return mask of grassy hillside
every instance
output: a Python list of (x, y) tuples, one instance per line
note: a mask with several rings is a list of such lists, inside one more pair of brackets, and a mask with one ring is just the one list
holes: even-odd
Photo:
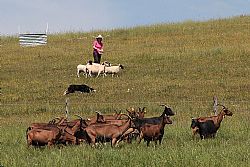
[[(237, 18), (214, 20), (203, 22), (186, 22), (178, 24), (166, 24), (99, 32), (79, 33), (72, 33), (49, 35), (47, 46), (31, 47), (19, 47), (17, 37), (2, 37), (0, 49), (1, 65), (0, 78), (1, 82), (0, 133), (0, 166), (74, 166), (78, 165), (105, 166), (228, 166), (248, 166), (250, 151), (249, 121), (250, 95), (250, 16), (235, 17)], [(163, 103), (169, 105), (177, 114), (173, 118), (174, 124), (167, 127), (162, 146), (146, 148), (145, 143), (128, 145), (123, 143), (119, 148), (112, 149), (108, 146), (94, 149), (84, 145), (68, 147), (61, 149), (26, 149), (25, 128), (32, 122), (48, 122), (52, 117), (64, 115), (66, 97), (62, 95), (68, 84), (83, 84), (87, 84), (95, 88), (98, 92), (89, 95), (76, 93), (68, 96), (70, 104), (70, 114), (79, 114), (85, 117), (92, 116), (97, 109), (103, 113), (110, 113), (117, 109), (121, 109), (125, 112), (127, 107), (147, 107), (147, 116), (159, 116), (163, 109), (158, 105)], [(100, 33), (104, 36), (105, 52), (101, 61), (109, 61), (113, 64), (122, 64), (126, 67), (119, 78), (104, 77), (92, 78), (76, 77), (76, 65), (85, 64), (87, 60), (92, 59), (92, 39)], [(221, 126), (216, 139), (201, 141), (191, 139), (190, 130), (190, 117), (212, 115), (212, 99), (214, 95), (234, 113), (233, 117), (226, 117)]]

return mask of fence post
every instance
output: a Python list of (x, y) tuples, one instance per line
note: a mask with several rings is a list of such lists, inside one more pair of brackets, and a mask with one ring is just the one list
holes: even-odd
[(65, 105), (65, 111), (66, 109), (65, 114), (67, 120), (69, 116), (69, 111), (68, 104), (69, 98), (66, 98)]
[(217, 115), (218, 105), (217, 107), (218, 103), (218, 100), (216, 96), (214, 96), (213, 99), (213, 106), (214, 114)]

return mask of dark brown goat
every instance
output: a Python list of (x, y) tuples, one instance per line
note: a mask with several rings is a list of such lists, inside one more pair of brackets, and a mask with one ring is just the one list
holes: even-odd
[(160, 145), (163, 137), (164, 129), (164, 128), (166, 124), (172, 124), (172, 122), (169, 116), (164, 116), (166, 117), (162, 117), (160, 124), (147, 124), (143, 125), (140, 129), (140, 133), (139, 144), (143, 138), (146, 142), (147, 140), (147, 146), (149, 146), (150, 141), (155, 141), (155, 144), (157, 144), (158, 139)]
[(89, 125), (85, 130), (87, 133), (89, 137), (90, 142), (93, 146), (96, 142), (96, 139), (99, 138), (104, 138), (108, 140), (111, 140), (111, 146), (115, 146), (119, 138), (132, 126), (131, 124), (132, 122), (130, 117), (128, 115), (129, 119), (124, 124), (120, 126), (112, 124), (97, 124)]
[[(208, 121), (212, 121), (216, 129), (215, 133), (216, 133), (219, 128), (222, 121), (225, 116), (232, 116), (233, 114), (232, 112), (227, 109), (229, 108), (227, 108), (223, 105), (217, 104), (223, 107), (220, 113), (216, 116), (204, 117), (194, 118), (193, 117), (191, 126), (192, 130), (192, 133), (193, 139), (195, 135), (199, 133), (199, 127), (195, 125), (198, 123), (206, 122)], [(211, 136), (215, 136), (215, 134), (211, 134), (209, 135)]]

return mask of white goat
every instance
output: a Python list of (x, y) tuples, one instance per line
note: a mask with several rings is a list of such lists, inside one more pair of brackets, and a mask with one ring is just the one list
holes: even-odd
[(79, 64), (77, 67), (77, 77), (81, 77), (80, 76), (81, 71), (83, 73), (83, 77), (85, 75), (87, 79), (87, 72), (88, 72), (86, 67), (88, 66), (86, 65)]
[(116, 74), (118, 78), (118, 73), (120, 73), (121, 69), (125, 69), (124, 68), (120, 63), (118, 66), (114, 66), (108, 67), (105, 68), (105, 73), (108, 74), (112, 74), (112, 77)]

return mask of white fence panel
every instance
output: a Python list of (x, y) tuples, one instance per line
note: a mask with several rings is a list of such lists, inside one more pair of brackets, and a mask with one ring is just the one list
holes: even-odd
[(19, 34), (19, 42), (21, 46), (31, 46), (46, 45), (47, 43), (47, 35), (45, 34)]

